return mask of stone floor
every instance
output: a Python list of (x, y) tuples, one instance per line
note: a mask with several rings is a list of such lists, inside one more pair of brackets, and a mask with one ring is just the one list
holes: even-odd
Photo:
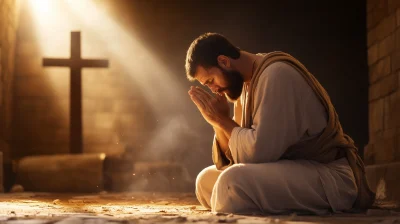
[(82, 195), (39, 193), (35, 193), (23, 192), (25, 193), (4, 194), (0, 194), (0, 223), (13, 224), (27, 223), (28, 224), (48, 224), (52, 223), (61, 224), (67, 224), (78, 223), (85, 224), (89, 223), (93, 224), (120, 223), (281, 223), (290, 224), (323, 223), (344, 223), (361, 224), (378, 223), (385, 224), (400, 223), (400, 213), (390, 210), (370, 210), (365, 214), (348, 214), (324, 216), (299, 216), (294, 214), (285, 216), (250, 216), (227, 214), (214, 214), (200, 206), (195, 198), (194, 194), (186, 193), (111, 193), (103, 192), (99, 194)]

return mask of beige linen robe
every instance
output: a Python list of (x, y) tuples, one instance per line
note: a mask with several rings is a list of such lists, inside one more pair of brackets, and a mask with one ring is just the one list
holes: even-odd
[[(215, 165), (204, 169), (198, 176), (196, 182), (196, 194), (201, 204), (217, 212), (248, 213), (248, 212), (279, 213), (294, 211), (324, 214), (331, 211), (338, 212), (351, 209), (357, 197), (357, 189), (355, 178), (346, 158), (342, 158), (328, 163), (321, 163), (309, 160), (280, 160), (289, 146), (317, 137), (327, 125), (327, 114), (324, 107), (312, 89), (297, 70), (284, 62), (275, 62), (267, 67), (262, 73), (254, 90), (254, 108), (251, 128), (237, 127), (233, 129), (229, 143), (230, 151), (234, 164), (218, 170)], [(216, 163), (227, 158), (221, 152), (213, 150), (213, 160)], [(246, 111), (235, 109), (235, 119), (238, 124)], [(246, 105), (247, 92), (245, 87), (240, 98), (241, 105)], [(218, 143), (214, 140), (214, 146)]]

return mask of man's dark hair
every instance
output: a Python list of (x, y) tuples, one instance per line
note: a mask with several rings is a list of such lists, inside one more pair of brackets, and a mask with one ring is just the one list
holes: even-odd
[(222, 35), (217, 33), (205, 33), (194, 40), (191, 44), (187, 52), (186, 61), (185, 65), (187, 78), (191, 81), (195, 80), (194, 77), (197, 67), (200, 66), (205, 67), (203, 68), (208, 69), (215, 66), (219, 67), (217, 60), (218, 55), (224, 55), (233, 59), (238, 59), (240, 56), (240, 48), (236, 47), (226, 38)]

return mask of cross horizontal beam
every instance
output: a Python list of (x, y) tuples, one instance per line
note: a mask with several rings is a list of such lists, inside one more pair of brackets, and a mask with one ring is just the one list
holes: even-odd
[(101, 68), (106, 68), (110, 65), (109, 64), (108, 60), (104, 60), (100, 59), (101, 60), (87, 59), (80, 59), (76, 60), (72, 59), (60, 59), (48, 58), (44, 58), (43, 61), (43, 66), (50, 66), (63, 67), (88, 68), (92, 67)]

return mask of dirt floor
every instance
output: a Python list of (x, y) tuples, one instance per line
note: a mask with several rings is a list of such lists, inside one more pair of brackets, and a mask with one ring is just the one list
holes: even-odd
[(383, 224), (400, 223), (400, 213), (390, 210), (370, 210), (365, 214), (347, 214), (324, 216), (300, 216), (295, 214), (284, 216), (250, 216), (227, 214), (214, 214), (200, 206), (193, 194), (189, 193), (104, 193), (87, 195), (67, 194), (33, 193), (26, 192), (24, 193), (0, 194), (0, 223), (15, 224), (23, 223), (34, 224), (46, 224), (51, 223), (64, 224), (79, 223), (84, 224), (89, 223), (93, 224), (106, 223), (278, 223), (295, 224), (318, 223), (366, 223), (379, 223)]

